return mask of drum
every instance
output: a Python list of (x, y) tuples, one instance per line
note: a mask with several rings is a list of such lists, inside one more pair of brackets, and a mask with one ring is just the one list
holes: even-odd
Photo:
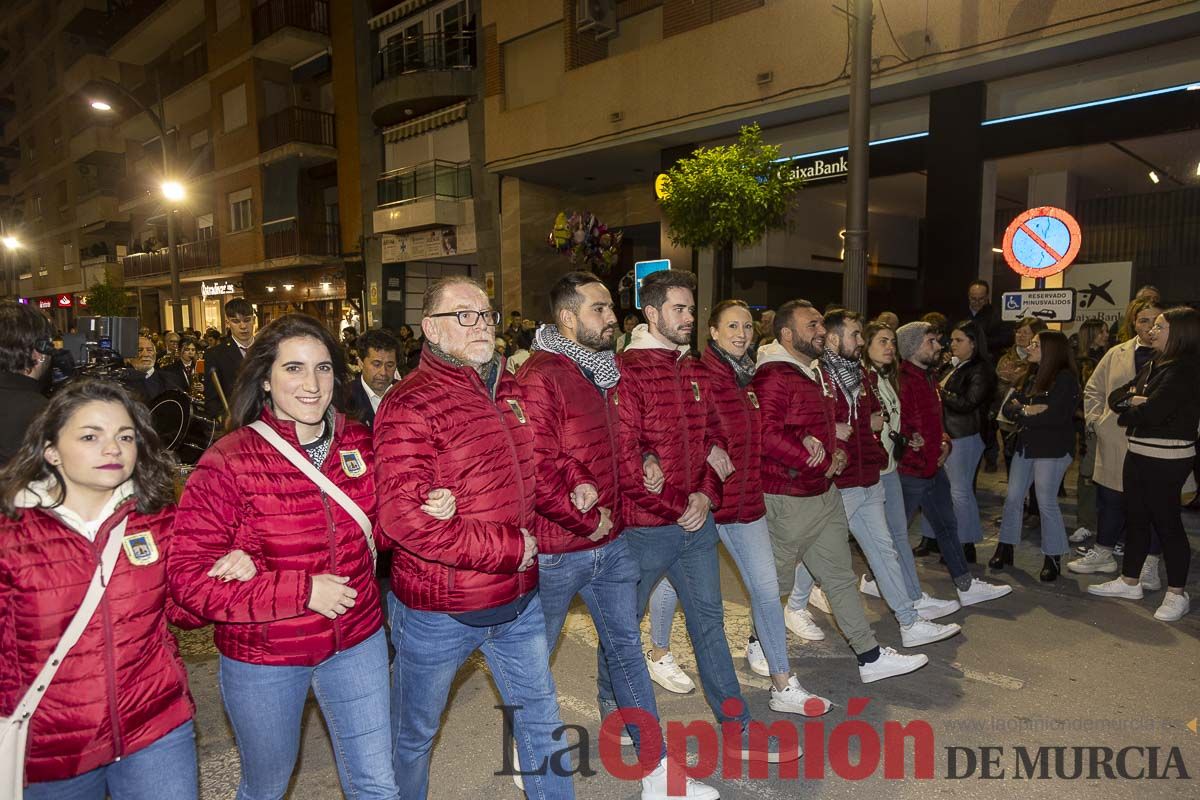
[(194, 465), (208, 446), (217, 438), (218, 423), (195, 412), (193, 404), (189, 397), (182, 391), (171, 389), (160, 394), (151, 404), (151, 417), (153, 426), (165, 447), (173, 452), (182, 464)]

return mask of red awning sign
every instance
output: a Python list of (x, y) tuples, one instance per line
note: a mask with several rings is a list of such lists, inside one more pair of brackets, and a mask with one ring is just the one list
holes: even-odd
[(74, 304), (73, 297), (69, 294), (58, 294), (56, 297), (56, 306), (60, 308), (71, 308)]
[(1012, 270), (1023, 276), (1038, 279), (1046, 278), (1060, 273), (1069, 267), (1078, 254), (1081, 242), (1080, 228), (1076, 220), (1067, 212), (1055, 207), (1045, 206), (1031, 209), (1019, 215), (1008, 227), (1005, 233), (1002, 250), (1006, 262)]

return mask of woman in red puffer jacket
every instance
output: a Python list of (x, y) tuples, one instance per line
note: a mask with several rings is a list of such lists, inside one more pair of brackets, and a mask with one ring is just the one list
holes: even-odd
[[(786, 632), (771, 542), (767, 526), (761, 474), (762, 434), (759, 401), (750, 385), (755, 373), (755, 361), (747, 352), (755, 337), (754, 323), (746, 302), (728, 299), (715, 306), (710, 318), (710, 342), (700, 362), (701, 385), (716, 413), (728, 445), (727, 453), (734, 469), (723, 481), (721, 506), (713, 513), (721, 540), (737, 565), (751, 601), (753, 628), (745, 654), (753, 672), (772, 678), (769, 705), (775, 712), (817, 715), (827, 712), (831, 703), (806, 692), (790, 670), (786, 647)], [(669, 580), (661, 581), (650, 600), (651, 636), (658, 650), (668, 650), (677, 597)]]
[[(166, 574), (172, 538), (174, 464), (152, 428), (148, 412), (115, 383), (81, 379), (57, 393), (27, 431), (22, 447), (0, 476), (0, 609), (0, 714), (26, 726), (29, 741), (25, 752), (26, 800), (84, 796), (197, 798), (198, 787), (191, 700), (184, 666), (167, 622), (192, 629), (204, 624), (169, 601)], [(62, 658), (48, 664), (88, 592), (106, 551), (113, 567), (81, 636)], [(254, 567), (242, 553), (208, 560), (206, 581), (249, 577)], [(20, 786), (0, 788), (6, 798)], [(52, 675), (42, 674), (47, 665), (58, 670)]]

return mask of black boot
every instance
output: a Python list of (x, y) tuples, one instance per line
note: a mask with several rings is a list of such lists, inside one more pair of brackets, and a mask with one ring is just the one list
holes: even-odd
[(989, 568), (994, 569), (1001, 569), (1006, 565), (1013, 565), (1013, 545), (1003, 543), (999, 543), (993, 555), (988, 563)]
[(976, 558), (976, 549), (974, 543), (968, 543), (963, 545), (964, 556), (967, 562), (971, 564), (977, 563)]
[(923, 537), (917, 547), (913, 549), (913, 555), (919, 557), (927, 556), (931, 554), (940, 552), (939, 547), (936, 540), (927, 537)]
[(1044, 564), (1039, 576), (1041, 581), (1046, 582), (1055, 582), (1061, 571), (1061, 567), (1060, 556), (1052, 556), (1046, 555), (1044, 558)]

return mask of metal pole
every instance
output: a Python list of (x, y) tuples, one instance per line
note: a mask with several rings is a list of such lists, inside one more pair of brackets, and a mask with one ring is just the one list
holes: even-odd
[[(173, 330), (181, 335), (184, 329), (181, 289), (177, 251), (174, 201), (164, 198), (166, 202), (168, 249), (168, 258), (171, 286), (171, 298)], [(158, 115), (155, 121), (159, 130), (162, 155), (164, 181), (175, 179), (171, 171), (171, 160), (168, 154), (167, 132), (165, 126), (165, 110), (161, 90), (160, 72), (155, 70), (155, 79), (158, 109)], [(151, 113), (152, 120), (155, 115)]]
[(854, 0), (852, 14), (854, 26), (851, 66), (848, 167), (849, 172), (844, 244), (843, 304), (849, 309), (863, 313), (867, 310), (867, 279), (869, 140), (871, 65), (872, 0)]

